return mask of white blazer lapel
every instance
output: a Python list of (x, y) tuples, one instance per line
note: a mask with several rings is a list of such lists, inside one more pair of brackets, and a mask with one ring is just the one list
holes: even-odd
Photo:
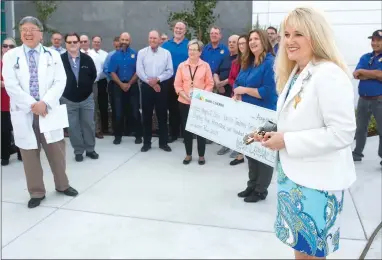
[[(300, 74), (294, 84), (287, 97), (282, 107), (282, 110), (289, 104), (300, 91), (303, 85), (303, 82), (306, 77), (308, 74), (312, 66), (312, 64), (310, 61)], [(296, 73), (297, 69), (297, 65), (296, 67), (288, 80), (288, 83), (284, 89), (284, 90), (288, 91), (290, 82)]]
[(298, 68), (297, 64), (294, 69), (293, 69), (291, 74), (281, 93), (279, 95), (277, 105), (277, 118), (278, 118), (280, 113), (283, 109), (284, 105), (286, 102), (286, 95), (288, 91), (289, 87), (289, 85)]

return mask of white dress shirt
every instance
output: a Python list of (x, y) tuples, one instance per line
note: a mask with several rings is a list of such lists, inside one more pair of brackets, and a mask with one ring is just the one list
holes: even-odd
[(103, 72), (103, 68), (101, 60), (101, 57), (94, 51), (91, 50), (93, 49), (88, 49), (86, 52), (84, 49), (80, 49), (80, 51), (88, 55), (92, 58), (96, 68), (97, 72), (97, 77), (95, 81), (96, 82), (98, 82), (99, 78)]
[(167, 50), (159, 46), (155, 52), (150, 46), (140, 50), (138, 53), (136, 69), (138, 77), (147, 84), (149, 78), (159, 78), (160, 82), (162, 82), (172, 77), (173, 73), (173, 66), (172, 62), (171, 53)]
[(103, 71), (104, 64), (106, 59), (108, 55), (109, 54), (105, 51), (101, 49), (97, 51), (94, 49), (90, 49), (92, 50), (89, 50), (91, 56), (98, 56), (99, 61), (100, 59), (101, 68), (101, 72), (99, 75), (97, 70), (98, 80), (105, 79), (107, 77), (105, 73)]

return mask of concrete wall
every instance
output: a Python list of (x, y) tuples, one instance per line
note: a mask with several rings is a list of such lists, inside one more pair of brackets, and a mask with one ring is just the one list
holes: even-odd
[[(139, 49), (146, 46), (148, 33), (152, 29), (157, 29), (171, 36), (172, 34), (167, 24), (167, 19), (170, 11), (181, 11), (187, 8), (191, 8), (191, 1), (61, 1), (57, 10), (49, 22), (49, 24), (55, 27), (60, 31), (64, 33), (71, 31), (93, 35), (98, 34), (103, 37), (103, 48), (110, 51), (112, 47), (112, 39), (123, 31), (128, 31), (132, 36), (132, 48)], [(240, 34), (246, 32), (252, 21), (252, 1), (238, 1), (234, 2), (224, 1), (220, 1), (217, 5), (215, 13), (221, 15), (217, 20), (216, 25), (222, 27), (223, 31), (224, 42), (226, 42), (229, 35), (233, 33)], [(15, 14), (16, 24), (23, 16), (30, 15), (34, 15), (35, 11), (33, 3), (26, 1), (15, 1)]]
[[(372, 51), (370, 44), (371, 40), (367, 38), (376, 30), (382, 28), (382, 1), (293, 1), (253, 1), (253, 25), (259, 16), (259, 23), (263, 25), (272, 25), (278, 27), (287, 13), (297, 7), (302, 6), (312, 6), (320, 9), (325, 12), (328, 19), (332, 25), (337, 45), (345, 59), (351, 72), (354, 70), (361, 56), (366, 53)], [(352, 79), (355, 91), (357, 93), (358, 80)], [(355, 95), (357, 100), (358, 94)]]

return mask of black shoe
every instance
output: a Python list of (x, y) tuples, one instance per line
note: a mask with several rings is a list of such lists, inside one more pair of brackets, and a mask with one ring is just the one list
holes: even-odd
[(121, 141), (122, 137), (115, 137), (114, 142), (113, 140), (113, 144), (117, 145), (121, 143)]
[(28, 208), (34, 208), (40, 205), (41, 201), (45, 199), (45, 196), (41, 197), (43, 198), (31, 198), (28, 203)]
[(141, 152), (146, 152), (151, 149), (151, 145), (145, 145), (147, 144), (143, 145), (142, 149), (141, 147)]
[(141, 144), (142, 143), (142, 139), (143, 138), (139, 137), (135, 139), (135, 144)]
[(191, 156), (189, 160), (186, 159), (186, 157), (183, 161), (183, 164), (186, 165), (187, 165), (192, 161), (192, 157)]
[(237, 194), (239, 198), (240, 197), (243, 198), (247, 197), (252, 194), (253, 190), (253, 188), (247, 187), (245, 190)]
[(353, 160), (353, 161), (358, 162), (362, 161), (362, 159), (364, 156), (365, 155), (361, 155), (354, 153), (356, 152), (352, 152)]
[(267, 193), (264, 193), (252, 192), (251, 195), (250, 195), (243, 200), (246, 202), (251, 203), (255, 203), (261, 200), (265, 200), (265, 199), (267, 195)]
[(167, 152), (171, 152), (172, 150), (167, 144), (165, 145), (160, 145), (159, 148)]
[(67, 188), (66, 190), (62, 191), (60, 191), (56, 189), (57, 192), (65, 194), (65, 195), (74, 197), (78, 195), (78, 191), (71, 187)]
[(173, 136), (170, 136), (168, 139), (168, 143), (172, 143), (176, 141), (178, 138)]
[(9, 164), (9, 160), (5, 159), (2, 159), (1, 161), (1, 165), (4, 166), (10, 165)]
[(198, 164), (200, 165), (204, 165), (205, 163), (205, 159), (200, 159), (199, 157)]
[(22, 161), (22, 158), (20, 153), (17, 154), (17, 159), (20, 161)]
[(99, 154), (98, 154), (94, 151), (92, 152), (86, 152), (86, 156), (91, 158), (92, 159), (98, 159), (99, 158)]
[(231, 164), (229, 165), (233, 166), (237, 165), (241, 163), (244, 163), (244, 158), (239, 160), (237, 159), (235, 159), (229, 163)]
[(75, 160), (78, 162), (82, 162), (83, 160), (83, 155), (82, 154), (79, 154), (75, 155)]

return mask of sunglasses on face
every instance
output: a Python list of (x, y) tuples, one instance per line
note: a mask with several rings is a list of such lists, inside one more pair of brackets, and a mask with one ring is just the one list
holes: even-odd
[(80, 41), (81, 45), (83, 43), (87, 43), (89, 41)]
[(9, 49), (15, 48), (15, 45), (5, 44), (3, 44), (2, 47), (5, 48), (11, 48)]
[(79, 42), (77, 41), (66, 41), (67, 44), (77, 44)]

